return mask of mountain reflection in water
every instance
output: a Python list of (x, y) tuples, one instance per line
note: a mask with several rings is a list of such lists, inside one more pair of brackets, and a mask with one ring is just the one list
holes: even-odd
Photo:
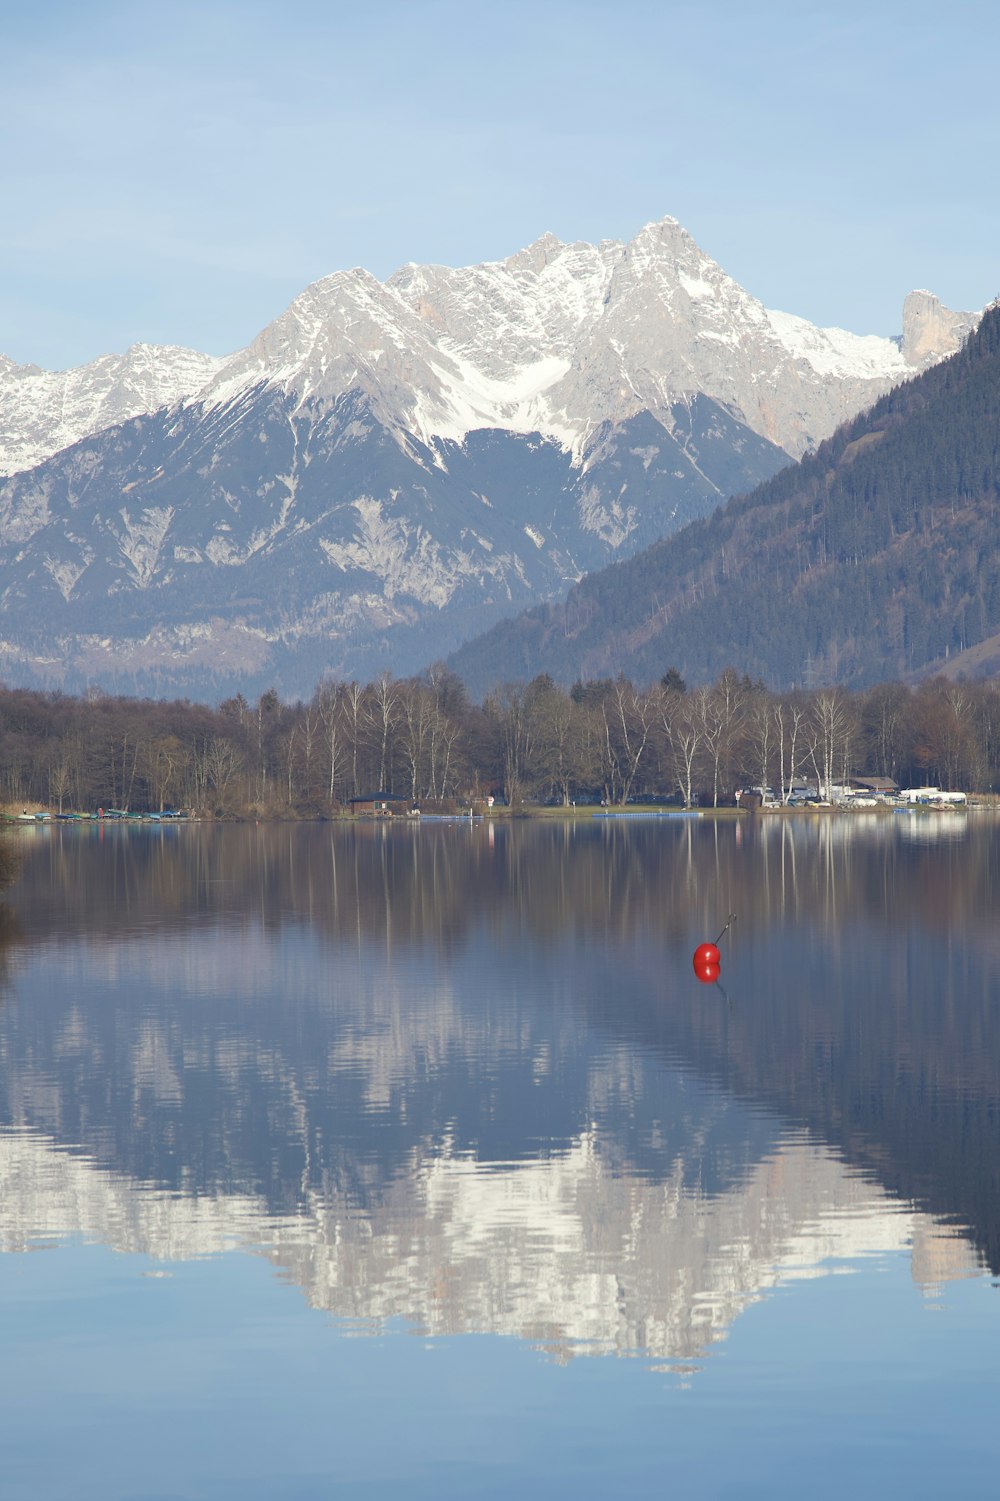
[[(516, 1332), (556, 1352), (611, 1351), (679, 1362), (694, 1361), (766, 1289), (865, 1255), (908, 1250), (915, 1279), (926, 1287), (1000, 1262), (1000, 1002), (996, 823), (932, 816), (690, 823), (266, 827), (28, 831), (0, 936), (8, 969), (0, 1025), (0, 1245), (20, 1250), (74, 1234), (169, 1261), (238, 1246), (265, 1256), (315, 1304), (370, 1328), (399, 1317), (427, 1332)], [(698, 986), (689, 969), (694, 943), (717, 932), (729, 911), (739, 913), (722, 965), (726, 990)]]

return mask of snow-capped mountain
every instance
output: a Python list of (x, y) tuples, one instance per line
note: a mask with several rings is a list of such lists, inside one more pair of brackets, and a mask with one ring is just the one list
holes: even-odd
[[(666, 218), (629, 242), (565, 245), (549, 235), (504, 261), (463, 269), (408, 265), (383, 283), (361, 269), (337, 273), (310, 286), (244, 350), (222, 361), (178, 351), (132, 350), (120, 363), (52, 377), (52, 406), (89, 435), (0, 486), (0, 668), (7, 680), (40, 680), (74, 688), (94, 680), (145, 691), (215, 692), (278, 681), (286, 692), (308, 692), (322, 673), (412, 672), (509, 612), (560, 593), (586, 571), (636, 551), (773, 473), (897, 381), (957, 347), (973, 316), (949, 312), (923, 292), (907, 301), (903, 339), (860, 337), (768, 310), (722, 271), (675, 221)], [(46, 430), (5, 429), (11, 464), (70, 434), (51, 417)], [(132, 400), (130, 419), (108, 427), (113, 400)]]
[(508, 260), (460, 269), (408, 264), (383, 284), (362, 269), (335, 274), (309, 287), (249, 347), (226, 362), (197, 398), (213, 406), (260, 382), (277, 385), (303, 399), (333, 399), (355, 388), (365, 392), (385, 426), (431, 440), (463, 441), (468, 432), (486, 428), (544, 435), (582, 459), (596, 430), (648, 411), (669, 426), (676, 403), (699, 393), (727, 406), (753, 431), (797, 457), (891, 384), (958, 348), (975, 315), (951, 313), (927, 292), (914, 293), (905, 301), (903, 340), (818, 328), (801, 318), (766, 309), (711, 260), (676, 221), (670, 218), (645, 227), (631, 243), (564, 244), (549, 233)]
[(19, 365), (0, 354), (0, 474), (6, 475), (33, 467), (81, 438), (196, 393), (214, 374), (224, 361), (186, 348), (135, 344), (122, 355), (105, 355), (87, 365), (60, 372), (50, 372), (33, 365)]

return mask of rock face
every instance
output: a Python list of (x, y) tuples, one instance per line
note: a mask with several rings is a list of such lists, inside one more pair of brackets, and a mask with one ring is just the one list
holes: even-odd
[(279, 682), (287, 693), (308, 693), (321, 675), (415, 671), (507, 613), (559, 595), (586, 572), (634, 552), (767, 477), (919, 366), (949, 352), (969, 315), (915, 313), (908, 343), (820, 328), (763, 307), (702, 252), (676, 221), (666, 218), (629, 242), (565, 245), (549, 234), (507, 260), (464, 269), (408, 265), (383, 284), (364, 270), (342, 271), (313, 284), (247, 347), (227, 360), (142, 346), (61, 376), (0, 364), (0, 434), (10, 477), (0, 488), (0, 666), (6, 679), (79, 689), (92, 681), (130, 691), (215, 695)]
[(908, 365), (918, 368), (956, 351), (977, 323), (979, 315), (948, 310), (931, 292), (918, 290), (910, 293), (904, 300), (902, 350), (903, 356)]

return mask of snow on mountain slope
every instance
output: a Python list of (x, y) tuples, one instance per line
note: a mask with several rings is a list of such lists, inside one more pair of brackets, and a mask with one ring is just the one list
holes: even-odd
[(699, 393), (719, 402), (760, 436), (798, 457), (889, 386), (953, 350), (976, 321), (974, 314), (950, 312), (928, 293), (912, 293), (905, 303), (903, 341), (816, 327), (800, 317), (767, 309), (724, 272), (674, 219), (648, 224), (632, 241), (565, 244), (549, 233), (505, 260), (462, 268), (408, 264), (383, 283), (362, 268), (337, 272), (310, 285), (244, 349), (223, 360), (185, 349), (141, 344), (70, 371), (48, 372), (0, 358), (0, 474), (25, 470), (90, 433), (183, 399), (215, 407), (264, 384), (327, 404), (354, 390), (364, 394), (376, 419), (399, 436), (462, 442), (468, 432), (488, 427), (551, 437), (580, 461), (597, 431), (648, 410), (671, 431), (673, 409)]
[(86, 365), (54, 373), (31, 365), (18, 365), (0, 354), (0, 475), (28, 469), (83, 437), (194, 394), (224, 361), (186, 348), (135, 343), (122, 355), (106, 355)]
[(630, 243), (564, 244), (550, 234), (506, 261), (453, 272), (441, 267), (406, 267), (389, 281), (441, 336), (441, 343), (488, 376), (513, 388), (520, 374), (552, 354), (567, 363), (547, 384), (536, 382), (529, 409), (498, 411), (497, 425), (523, 429), (531, 424), (582, 454), (596, 428), (649, 410), (669, 427), (671, 410), (697, 392), (722, 403), (756, 432), (796, 456), (828, 435), (840, 422), (919, 367), (954, 351), (975, 315), (944, 313), (937, 323), (925, 318), (926, 340), (908, 361), (896, 340), (815, 327), (803, 319), (766, 309), (711, 260), (673, 218), (647, 225)]
[(893, 384), (957, 347), (957, 333), (971, 326), (973, 315), (947, 313), (922, 320), (922, 337), (903, 347), (894, 339), (815, 327), (802, 318), (765, 308), (710, 259), (675, 219), (649, 224), (631, 241), (565, 244), (549, 233), (506, 260), (464, 268), (406, 265), (383, 284), (364, 270), (343, 271), (313, 284), (197, 395), (207, 405), (222, 403), (257, 383), (273, 384), (304, 399), (330, 401), (356, 388), (365, 394), (378, 418), (392, 432), (461, 442), (472, 429), (492, 428), (551, 437), (581, 460), (598, 430), (649, 411), (671, 431), (673, 408), (700, 393), (718, 401), (760, 435), (797, 457)]
[(6, 678), (64, 685), (113, 680), (143, 691), (217, 692), (281, 679), (286, 691), (308, 692), (324, 672), (370, 677), (384, 667), (412, 672), (525, 605), (552, 600), (587, 572), (635, 552), (765, 479), (898, 381), (955, 348), (974, 315), (951, 313), (926, 293), (906, 300), (903, 341), (857, 336), (765, 308), (704, 254), (676, 221), (666, 218), (625, 243), (565, 244), (549, 234), (507, 259), (470, 268), (406, 265), (384, 283), (362, 269), (340, 271), (309, 286), (246, 347), (225, 360), (144, 345), (58, 376), (0, 361), (0, 454), (15, 473), (0, 483), (0, 656)]
[(224, 693), (280, 680), (285, 692), (308, 694), (323, 674), (369, 677), (389, 664), (395, 673), (415, 672), (493, 622), (531, 603), (561, 595), (567, 583), (618, 555), (626, 555), (714, 507), (720, 495), (747, 488), (782, 466), (786, 456), (704, 397), (677, 411), (673, 435), (647, 413), (619, 426), (585, 475), (559, 443), (513, 432), (481, 431), (432, 447), (386, 428), (359, 391), (328, 403), (265, 385), (235, 395), (224, 405), (179, 404), (92, 436), (29, 472), (0, 481), (0, 653), (5, 679), (65, 686), (112, 681), (138, 692)]
[(383, 284), (362, 269), (333, 275), (310, 286), (244, 350), (235, 355), (196, 396), (206, 408), (230, 402), (248, 389), (264, 384), (295, 394), (299, 401), (331, 402), (350, 392), (360, 391), (367, 398), (373, 415), (390, 430), (426, 441), (436, 437), (460, 442), (469, 431), (488, 427), (524, 432), (550, 428), (544, 409), (535, 410), (533, 397), (568, 369), (568, 360), (547, 352), (543, 343), (525, 362), (491, 360), (484, 342), (485, 357), (475, 358), (412, 308), (392, 283)]

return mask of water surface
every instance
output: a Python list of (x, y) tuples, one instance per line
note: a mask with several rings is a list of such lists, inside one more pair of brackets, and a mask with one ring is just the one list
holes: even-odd
[[(994, 1484), (1000, 1248), (1000, 824), (972, 814), (504, 824), (29, 829), (18, 833), (21, 869), (0, 916), (0, 1373), (5, 1496), (41, 1498), (572, 1495), (824, 1496), (958, 1493)], [(733, 912), (719, 986), (699, 985), (689, 955)]]

